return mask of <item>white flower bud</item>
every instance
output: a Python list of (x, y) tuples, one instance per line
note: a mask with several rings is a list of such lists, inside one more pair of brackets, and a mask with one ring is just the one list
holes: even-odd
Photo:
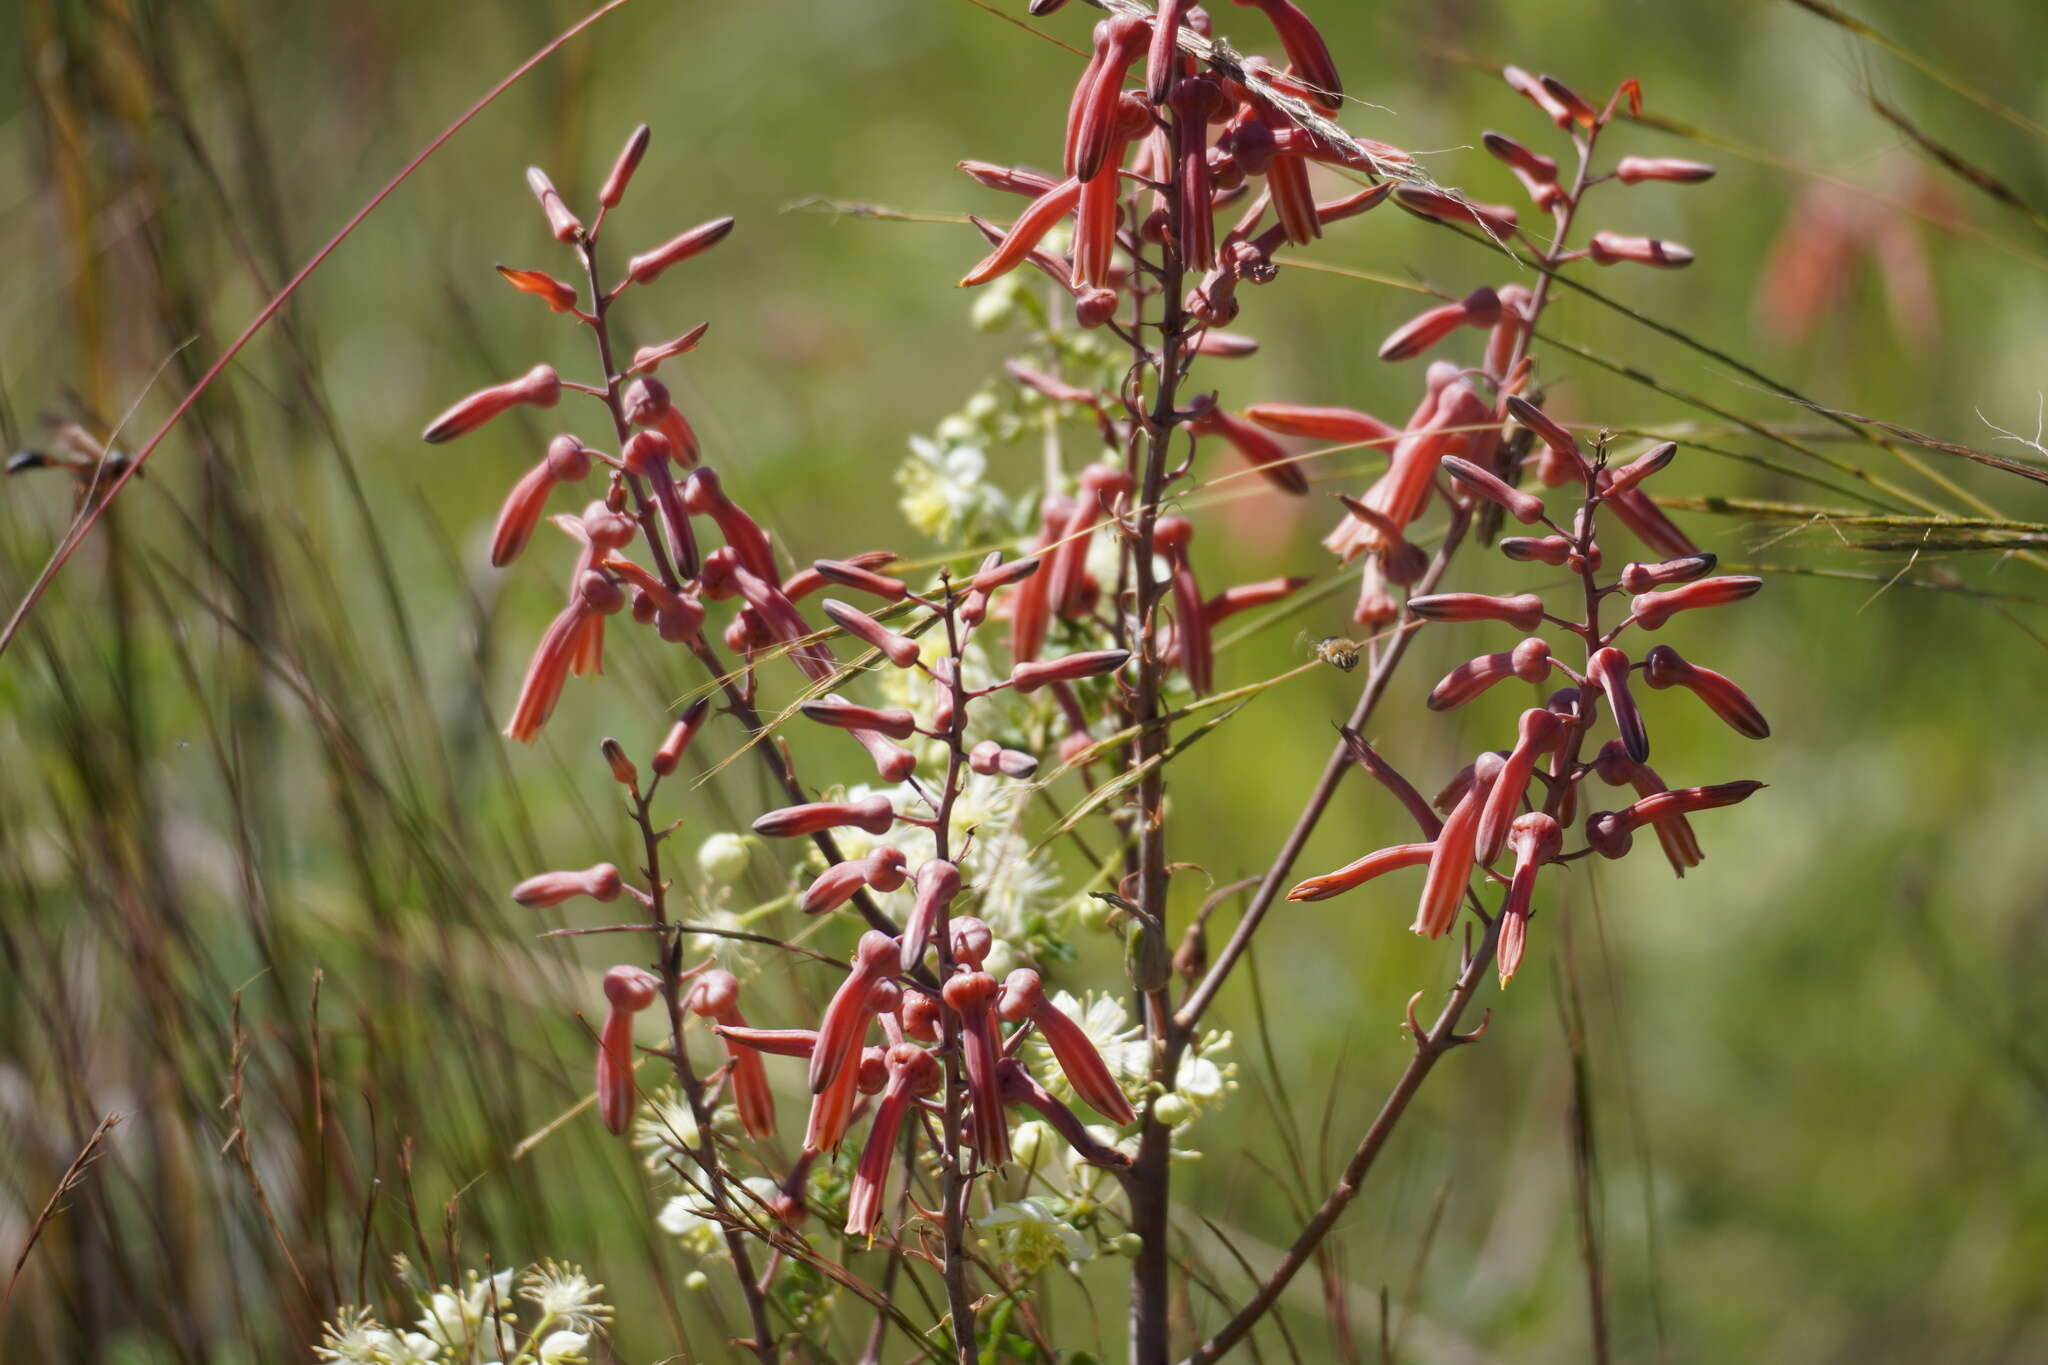
[(707, 838), (697, 852), (697, 862), (702, 873), (713, 882), (725, 885), (735, 884), (746, 872), (751, 862), (752, 850), (747, 841), (739, 835), (722, 831)]

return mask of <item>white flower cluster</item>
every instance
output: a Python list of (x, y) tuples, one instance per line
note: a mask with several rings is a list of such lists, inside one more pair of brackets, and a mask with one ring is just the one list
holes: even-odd
[(409, 1264), (400, 1257), (396, 1267), (400, 1278), (413, 1284), (419, 1316), (411, 1328), (386, 1326), (369, 1307), (346, 1307), (323, 1327), (322, 1341), (314, 1350), (315, 1358), (338, 1365), (445, 1365), (474, 1359), (489, 1365), (586, 1365), (590, 1343), (610, 1322), (613, 1309), (602, 1298), (603, 1286), (590, 1281), (578, 1267), (544, 1261), (517, 1277), (524, 1309), (513, 1296), (515, 1271), (508, 1269), (485, 1278), (472, 1270), (461, 1288), (445, 1285), (430, 1288), (417, 1282)]

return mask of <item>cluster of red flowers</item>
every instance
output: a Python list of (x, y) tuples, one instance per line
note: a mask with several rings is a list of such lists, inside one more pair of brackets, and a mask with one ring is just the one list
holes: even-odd
[[(1548, 285), (1534, 291), (1512, 283), (1430, 309), (1397, 329), (1380, 348), (1383, 360), (1419, 357), (1469, 325), (1489, 334), (1480, 365), (1432, 364), (1421, 404), (1400, 432), (1361, 412), (1267, 404), (1250, 410), (1252, 420), (1286, 433), (1386, 445), (1388, 469), (1360, 498), (1340, 497), (1348, 513), (1324, 544), (1343, 558), (1366, 557), (1356, 621), (1378, 627), (1406, 615), (1428, 622), (1501, 622), (1527, 634), (1549, 622), (1580, 638), (1587, 656), (1581, 670), (1569, 666), (1540, 635), (1462, 663), (1435, 686), (1427, 703), (1434, 710), (1454, 709), (1510, 677), (1537, 686), (1559, 673), (1571, 683), (1521, 715), (1512, 747), (1479, 755), (1429, 804), (1394, 775), (1426, 841), (1387, 847), (1294, 887), (1290, 899), (1320, 901), (1403, 867), (1428, 868), (1413, 930), (1437, 938), (1455, 924), (1475, 869), (1507, 886), (1498, 912), (1498, 966), (1504, 984), (1520, 965), (1538, 869), (1596, 852), (1614, 859), (1628, 853), (1635, 829), (1652, 828), (1679, 876), (1702, 858), (1686, 816), (1744, 799), (1762, 784), (1746, 781), (1669, 791), (1649, 764), (1650, 737), (1631, 690), (1633, 676), (1654, 688), (1687, 687), (1738, 732), (1756, 739), (1769, 734), (1763, 716), (1734, 683), (1660, 643), (1633, 661), (1616, 643), (1630, 630), (1657, 631), (1679, 612), (1741, 601), (1762, 587), (1755, 577), (1711, 576), (1717, 564), (1650, 500), (1641, 486), (1676, 457), (1677, 444), (1661, 442), (1620, 467), (1610, 467), (1604, 434), (1592, 454), (1543, 407), (1526, 347)], [(1639, 111), (1640, 91), (1629, 81), (1599, 110), (1562, 82), (1509, 67), (1505, 79), (1552, 118), (1579, 156), (1579, 174), (1568, 183), (1555, 160), (1495, 131), (1485, 134), (1485, 148), (1510, 169), (1556, 228), (1547, 247), (1523, 235), (1516, 210), (1404, 187), (1400, 200), (1415, 211), (1521, 243), (1553, 271), (1578, 260), (1684, 266), (1693, 253), (1666, 241), (1596, 231), (1582, 250), (1563, 245), (1588, 188), (1603, 181), (1697, 183), (1712, 178), (1714, 168), (1691, 161), (1622, 157), (1609, 173), (1592, 173), (1593, 144), (1623, 102)], [(1504, 517), (1545, 533), (1501, 538), (1497, 547), (1508, 559), (1567, 569), (1578, 581), (1584, 608), (1575, 618), (1553, 616), (1540, 595), (1428, 592), (1397, 601), (1386, 587), (1416, 584), (1427, 563), (1406, 532), (1434, 496), (1463, 518), (1482, 511), (1495, 527)], [(1584, 778), (1597, 774), (1607, 784), (1631, 786), (1640, 799), (1622, 810), (1595, 812), (1585, 819), (1586, 848), (1564, 851)], [(1604, 555), (1597, 534), (1602, 513), (1609, 513), (1660, 559), (1626, 564), (1613, 581), (1598, 581)], [(1578, 489), (1578, 505), (1567, 523), (1553, 520), (1542, 497), (1520, 486), (1532, 472), (1538, 485)], [(1589, 759), (1581, 757), (1604, 698), (1618, 734)], [(1601, 605), (1614, 594), (1627, 595), (1629, 614), (1603, 629)]]

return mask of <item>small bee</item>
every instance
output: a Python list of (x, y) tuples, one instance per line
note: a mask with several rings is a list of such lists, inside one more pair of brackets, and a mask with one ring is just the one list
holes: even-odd
[(1316, 659), (1345, 673), (1353, 671), (1359, 663), (1364, 642), (1331, 635), (1312, 642), (1304, 631), (1299, 641)]

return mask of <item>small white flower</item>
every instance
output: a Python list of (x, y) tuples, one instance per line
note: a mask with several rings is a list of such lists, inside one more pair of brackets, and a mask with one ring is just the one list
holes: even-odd
[(537, 1308), (542, 1319), (572, 1331), (590, 1333), (598, 1330), (612, 1317), (612, 1307), (601, 1298), (605, 1286), (591, 1282), (579, 1267), (546, 1261), (526, 1272), (520, 1293)]
[(975, 1220), (978, 1232), (996, 1232), (993, 1239), (983, 1238), (984, 1245), (993, 1247), (1017, 1272), (1030, 1277), (1058, 1259), (1070, 1264), (1092, 1259), (1094, 1250), (1086, 1237), (1054, 1213), (1046, 1200), (1028, 1199), (1002, 1205)]
[(321, 1344), (312, 1350), (316, 1358), (340, 1365), (380, 1365), (393, 1334), (382, 1326), (366, 1307), (348, 1307), (340, 1310), (335, 1319), (323, 1325)]
[(543, 1365), (579, 1365), (586, 1360), (584, 1350), (590, 1339), (588, 1334), (571, 1330), (560, 1330), (552, 1333), (540, 1343), (539, 1358)]
[(710, 880), (721, 885), (730, 885), (737, 882), (746, 872), (751, 862), (752, 849), (745, 837), (729, 832), (719, 832), (710, 836), (698, 847), (697, 860), (700, 871)]

